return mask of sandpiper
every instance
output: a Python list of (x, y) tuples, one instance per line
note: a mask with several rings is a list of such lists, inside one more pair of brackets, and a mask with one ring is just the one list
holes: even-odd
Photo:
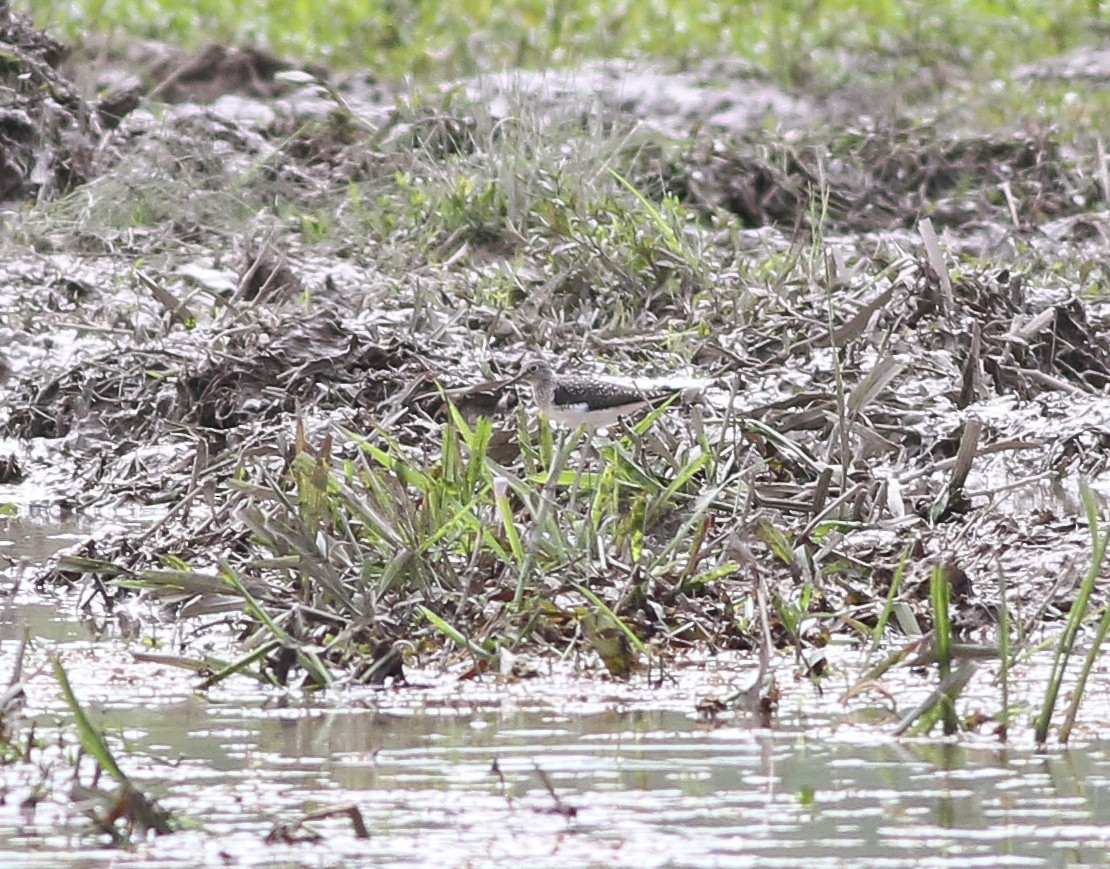
[(515, 379), (531, 384), (537, 407), (550, 419), (572, 427), (583, 426), (594, 428), (611, 426), (624, 416), (648, 409), (668, 399), (675, 392), (649, 391), (599, 378), (579, 376), (556, 375), (548, 364), (540, 359), (526, 363)]

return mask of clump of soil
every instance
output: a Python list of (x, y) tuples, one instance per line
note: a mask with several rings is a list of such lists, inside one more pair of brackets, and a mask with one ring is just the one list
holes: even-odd
[(843, 132), (831, 139), (811, 135), (795, 143), (764, 134), (740, 139), (716, 139), (696, 146), (663, 172), (663, 189), (687, 203), (709, 211), (720, 209), (737, 216), (745, 227), (778, 226), (856, 232), (912, 228), (922, 216), (929, 216), (937, 226), (960, 228), (973, 221), (1031, 227), (1048, 219), (1081, 213), (1097, 205), (1102, 195), (1093, 173), (1084, 173), (1064, 159), (1062, 145), (1048, 130), (1005, 137), (946, 134), (930, 124)]
[(0, 201), (49, 198), (67, 192), (96, 174), (97, 149), (104, 130), (115, 123), (126, 110), (126, 105), (113, 96), (101, 106), (88, 103), (57, 70), (67, 54), (64, 45), (32, 26), (28, 17), (12, 12), (8, 2), (0, 5), (0, 50), (5, 55), (0, 67), (0, 85), (6, 93), (4, 106), (0, 111)]
[(330, 408), (383, 400), (402, 382), (397, 372), (414, 362), (414, 351), (403, 342), (380, 345), (368, 331), (343, 324), (336, 311), (322, 309), (309, 314), (254, 318), (248, 328), (237, 325), (174, 333), (171, 339), (82, 361), (45, 383), (24, 383), (24, 393), (14, 396), (4, 431), (18, 438), (61, 438), (94, 417), (102, 431), (118, 444), (124, 439), (155, 441), (167, 430), (184, 425), (215, 433), (277, 419), (282, 414), (318, 404)]

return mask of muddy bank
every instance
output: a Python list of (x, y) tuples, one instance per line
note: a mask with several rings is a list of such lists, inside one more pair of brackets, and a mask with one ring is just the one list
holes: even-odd
[[(95, 535), (36, 576), (38, 585), (95, 587), (88, 606), (110, 608), (137, 592), (159, 600), (169, 620), (220, 614), (258, 654), (240, 666), (280, 682), (397, 681), (405, 662), (528, 674), (528, 657), (578, 655), (587, 672), (625, 674), (648, 659), (679, 661), (691, 648), (813, 652), (835, 635), (866, 641), (875, 628), (894, 644), (931, 628), (930, 578), (943, 568), (959, 639), (991, 645), (1005, 572), (1012, 617), (1036, 631), (1067, 613), (1092, 552), (1079, 481), (1100, 492), (1110, 356), (1092, 249), (1106, 237), (1105, 170), (1096, 142), (1047, 129), (963, 132), (910, 114), (832, 124), (801, 94), (743, 99), (735, 84), (684, 74), (638, 89), (599, 66), (584, 70), (581, 90), (520, 78), (518, 90), (476, 83), (391, 94), (241, 51), (130, 69), (143, 100), (105, 125), (86, 101), (60, 124), (96, 156), (81, 173), (58, 176), (73, 160), (46, 149), (50, 181), (21, 176), (6, 194), (37, 205), (10, 213), (2, 276), (10, 291), (4, 329), (12, 369), (1, 433), (37, 448), (14, 457), (20, 473), (55, 480), (55, 503), (84, 511), (118, 501), (162, 505), (166, 516), (146, 531)], [(494, 384), (536, 352), (568, 370), (695, 378), (706, 384), (641, 430), (621, 428), (591, 440), (541, 424), (526, 391)], [(66, 91), (63, 74), (29, 47), (19, 56)], [(55, 109), (24, 94), (34, 124)], [(790, 121), (775, 131), (753, 128), (772, 112)]]

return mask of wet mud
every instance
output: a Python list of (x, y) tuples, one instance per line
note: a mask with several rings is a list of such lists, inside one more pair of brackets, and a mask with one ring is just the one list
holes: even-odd
[[(87, 102), (66, 77), (65, 52), (12, 17), (2, 38), (15, 50), (13, 121), (0, 127), (7, 161), (0, 193), (14, 208), (2, 277), (9, 290), (4, 330), (10, 370), (0, 433), (18, 442), (5, 476), (45, 479), (54, 507), (95, 512), (104, 504), (158, 505), (165, 513), (152, 527), (94, 534), (34, 575), (38, 588), (94, 587), (86, 606), (111, 610), (139, 593), (170, 621), (221, 611), (244, 639), (269, 631), (273, 652), (258, 659), (266, 679), (316, 686), (325, 678), (395, 682), (412, 654), (466, 671), (459, 637), (544, 655), (603, 650), (606, 629), (584, 616), (583, 584), (654, 654), (677, 661), (691, 649), (810, 649), (879, 624), (889, 596), (924, 633), (931, 628), (929, 581), (939, 566), (951, 577), (953, 620), (961, 639), (983, 642), (996, 630), (1003, 571), (1011, 605), (1039, 626), (1065, 615), (1092, 552), (1080, 481), (1101, 498), (1110, 356), (1093, 247), (1106, 239), (1105, 172), (1089, 143), (1051, 129), (960, 130), (914, 116), (856, 119), (767, 82), (744, 104), (744, 83), (600, 64), (569, 77), (453, 82), (414, 95), (278, 60), (255, 50), (213, 48), (196, 57), (154, 48), (80, 74), (117, 88), (111, 101)], [(702, 387), (662, 415), (653, 434), (614, 432), (567, 453), (582, 471), (573, 486), (542, 482), (568, 431), (548, 443), (527, 393), (501, 382), (537, 351), (568, 369), (695, 378)], [(524, 591), (501, 531), (475, 532), (508, 521), (543, 551), (544, 501), (569, 529), (592, 520), (601, 558), (546, 555)], [(449, 410), (454, 396), (464, 420), (492, 419), (471, 484), (471, 526), (438, 510), (453, 461), (470, 462), (476, 443)], [(635, 471), (644, 493), (601, 495), (606, 463)], [(586, 161), (590, 136), (600, 137), (623, 186)], [(597, 207), (580, 205), (601, 175), (616, 191)], [(513, 489), (503, 503), (495, 477)]]

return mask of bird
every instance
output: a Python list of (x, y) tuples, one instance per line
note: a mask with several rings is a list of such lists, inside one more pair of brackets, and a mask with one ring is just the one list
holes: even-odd
[(524, 364), (514, 380), (526, 382), (531, 386), (537, 407), (548, 419), (573, 427), (603, 428), (613, 425), (622, 417), (650, 409), (675, 395), (675, 391), (650, 391), (596, 377), (557, 375), (545, 360), (533, 360)]

